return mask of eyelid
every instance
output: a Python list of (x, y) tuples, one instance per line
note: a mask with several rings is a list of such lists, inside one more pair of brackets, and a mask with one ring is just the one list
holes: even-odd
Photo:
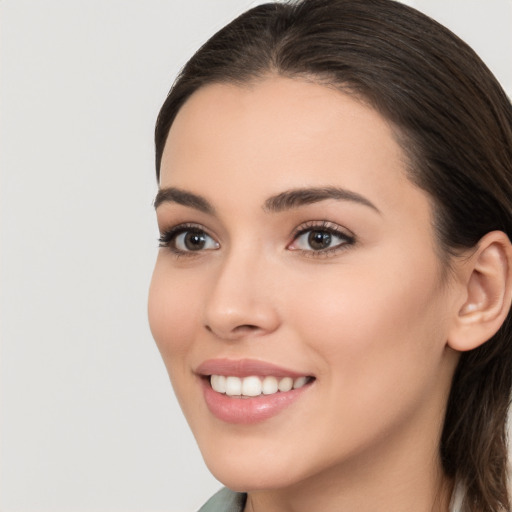
[[(331, 256), (352, 246), (356, 243), (356, 237), (354, 233), (346, 228), (327, 220), (320, 221), (309, 221), (302, 224), (295, 228), (291, 236), (292, 240), (286, 247), (289, 249), (309, 257), (326, 257)], [(291, 245), (298, 240), (298, 238), (310, 231), (314, 231), (314, 230), (327, 232), (337, 237), (346, 239), (346, 241), (329, 248), (317, 250), (311, 249), (298, 249), (300, 248), (290, 249)]]
[(350, 230), (334, 222), (327, 220), (315, 220), (311, 221), (307, 221), (301, 224), (294, 229), (291, 235), (292, 239), (299, 235), (307, 231), (314, 229), (323, 230), (335, 233), (339, 233), (341, 235), (355, 239), (355, 234)]
[(197, 256), (202, 253), (210, 251), (215, 249), (203, 249), (195, 251), (193, 250), (187, 251), (176, 248), (173, 244), (179, 235), (188, 232), (192, 232), (203, 233), (214, 241), (217, 245), (216, 250), (220, 245), (215, 236), (211, 234), (207, 228), (200, 224), (194, 223), (182, 223), (173, 226), (167, 229), (161, 229), (159, 240), (159, 247), (168, 249), (176, 256)]

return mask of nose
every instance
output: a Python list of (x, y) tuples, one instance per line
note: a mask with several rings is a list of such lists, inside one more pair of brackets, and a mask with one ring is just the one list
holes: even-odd
[(219, 266), (212, 279), (212, 285), (205, 304), (204, 317), (204, 327), (216, 337), (225, 340), (235, 341), (250, 336), (259, 336), (271, 333), (277, 329), (280, 322), (276, 306), (277, 298), (275, 294), (276, 289), (274, 276), (269, 266), (265, 265), (264, 258), (259, 255), (249, 256), (232, 253)]

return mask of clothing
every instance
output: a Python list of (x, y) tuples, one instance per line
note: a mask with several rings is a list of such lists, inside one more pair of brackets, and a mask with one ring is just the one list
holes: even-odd
[(244, 493), (236, 493), (224, 487), (208, 500), (201, 508), (198, 512), (242, 512), (245, 506), (247, 495)]
[[(246, 503), (247, 495), (243, 493), (236, 493), (224, 487), (205, 503), (198, 512), (243, 512)], [(460, 510), (462, 499), (462, 490), (460, 486), (456, 486), (450, 505), (450, 512), (460, 512)]]

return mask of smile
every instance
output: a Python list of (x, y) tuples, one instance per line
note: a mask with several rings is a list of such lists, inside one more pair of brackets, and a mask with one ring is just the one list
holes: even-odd
[(303, 371), (283, 367), (267, 362), (250, 359), (235, 360), (220, 358), (205, 361), (196, 368), (194, 373), (199, 377), (205, 403), (210, 413), (216, 418), (224, 423), (249, 425), (259, 423), (270, 419), (282, 413), (296, 403), (303, 400), (302, 396), (309, 395), (308, 390), (312, 388), (316, 381), (315, 377)]
[(213, 390), (218, 393), (224, 394), (231, 397), (250, 398), (262, 395), (271, 395), (290, 391), (293, 389), (298, 389), (304, 386), (313, 379), (311, 377), (303, 376), (296, 378), (289, 377), (261, 376), (250, 376), (244, 377), (217, 375), (210, 375), (210, 383)]

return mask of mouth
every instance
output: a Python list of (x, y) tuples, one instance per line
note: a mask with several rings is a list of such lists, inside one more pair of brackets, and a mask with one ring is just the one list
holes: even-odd
[(253, 360), (236, 360), (219, 359), (203, 362), (196, 371), (202, 382), (204, 399), (209, 410), (215, 417), (227, 423), (242, 424), (248, 424), (257, 423), (273, 417), (299, 400), (316, 380), (314, 376), (282, 368), (272, 364)]
[(253, 398), (263, 395), (267, 396), (279, 393), (283, 393), (302, 388), (314, 380), (314, 377), (308, 376), (302, 376), (295, 378), (287, 376), (283, 377), (269, 376), (259, 376), (253, 375), (245, 377), (218, 375), (212, 375), (208, 377), (210, 385), (215, 392), (226, 395), (230, 397), (247, 398)]

